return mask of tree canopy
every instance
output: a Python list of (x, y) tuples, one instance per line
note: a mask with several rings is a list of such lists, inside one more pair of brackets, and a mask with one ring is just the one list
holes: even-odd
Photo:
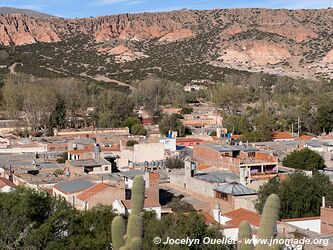
[(305, 149), (293, 151), (283, 159), (283, 166), (298, 169), (311, 171), (316, 170), (321, 170), (325, 168), (325, 162), (322, 156), (318, 153), (307, 148), (305, 148)]
[[(74, 209), (64, 200), (55, 198), (44, 192), (37, 191), (21, 187), (16, 187), (15, 191), (8, 193), (0, 193), (0, 240), (0, 249), (57, 249), (61, 250), (72, 249), (111, 249), (112, 236), (111, 231), (111, 225), (112, 221), (115, 216), (111, 206), (99, 206), (87, 211), (79, 211)], [(153, 244), (153, 238), (158, 236), (165, 240), (166, 236), (178, 238), (201, 238), (208, 236), (219, 238), (223, 237), (216, 228), (205, 225), (204, 221), (202, 216), (194, 213), (186, 215), (178, 214), (163, 216), (161, 220), (156, 219), (155, 215), (151, 212), (146, 212), (144, 220), (144, 249), (160, 249), (161, 246)], [(205, 245), (201, 244), (198, 246), (184, 248), (184, 245), (177, 248), (173, 245), (162, 246), (166, 249), (229, 249), (225, 246), (215, 246), (213, 245), (209, 248)]]
[(327, 176), (317, 172), (312, 176), (307, 176), (302, 172), (294, 172), (288, 176), (286, 180), (282, 181), (277, 178), (273, 178), (267, 183), (260, 187), (257, 200), (255, 206), (258, 212), (261, 213), (265, 202), (268, 196), (273, 193), (277, 194), (279, 196), (281, 203), (281, 207), (279, 215), (280, 219), (309, 217), (314, 216), (319, 216), (322, 199), (323, 196), (325, 196), (328, 204), (333, 204), (333, 185)]

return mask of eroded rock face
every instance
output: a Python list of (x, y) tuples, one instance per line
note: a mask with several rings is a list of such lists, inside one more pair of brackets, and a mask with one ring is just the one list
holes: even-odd
[(191, 30), (187, 29), (179, 29), (181, 30), (177, 30), (174, 32), (169, 33), (159, 39), (159, 41), (163, 42), (174, 42), (180, 40), (181, 40), (195, 36), (195, 35)]
[(333, 64), (333, 48), (332, 51), (331, 49), (323, 59), (323, 61), (322, 59), (323, 63), (329, 63)]
[(56, 42), (60, 41), (60, 37), (50, 24), (47, 19), (41, 19), (24, 16), (25, 15), (16, 14), (14, 15), (0, 15), (0, 44), (7, 46), (10, 45), (21, 45), (30, 44), (38, 42), (45, 42), (47, 43), (52, 42)]
[(268, 43), (264, 42), (255, 42), (244, 45), (240, 48), (236, 49), (228, 49), (220, 51), (221, 57), (218, 59), (221, 59), (227, 63), (232, 64), (234, 63), (239, 64), (248, 64), (249, 66), (264, 65), (269, 65), (267, 64), (273, 65), (282, 62), (287, 59), (288, 59), (292, 56), (290, 52), (286, 48), (281, 45)]
[[(55, 42), (65, 38), (69, 35), (80, 33), (93, 36), (97, 42), (104, 43), (116, 38), (127, 40), (143, 40), (158, 39), (165, 42), (173, 42), (198, 35), (198, 34), (218, 28), (222, 29), (221, 36), (233, 36), (251, 30), (256, 30), (279, 35), (286, 38), (291, 39), (299, 43), (309, 40), (318, 38), (321, 27), (320, 23), (326, 23), (332, 21), (330, 18), (333, 14), (333, 9), (323, 10), (302, 10), (298, 11), (280, 10), (258, 9), (233, 9), (229, 10), (195, 11), (177, 11), (165, 13), (157, 13), (125, 14), (93, 18), (72, 19), (52, 18), (42, 18), (30, 17), (21, 14), (5, 15), (0, 15), (0, 44), (5, 45), (18, 45), (29, 44), (37, 42)], [(315, 19), (318, 21), (318, 25), (310, 21)]]

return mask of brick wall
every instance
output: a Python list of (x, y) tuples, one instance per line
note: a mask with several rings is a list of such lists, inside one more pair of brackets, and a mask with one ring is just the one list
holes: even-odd
[(196, 160), (200, 162), (209, 162), (215, 164), (217, 164), (219, 161), (220, 157), (220, 153), (217, 151), (213, 149), (206, 146), (195, 146), (193, 149), (193, 156), (194, 160)]
[(321, 210), (321, 233), (324, 234), (333, 233), (333, 208), (322, 207)]
[(270, 162), (277, 162), (277, 157), (274, 156), (266, 153), (260, 152), (256, 152), (255, 158), (258, 160), (260, 160)]

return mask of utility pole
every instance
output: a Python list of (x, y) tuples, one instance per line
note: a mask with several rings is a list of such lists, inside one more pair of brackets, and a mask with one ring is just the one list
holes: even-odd
[(298, 139), (300, 135), (300, 118), (298, 116)]
[(293, 129), (294, 123), (292, 121), (292, 136), (294, 136), (294, 127)]

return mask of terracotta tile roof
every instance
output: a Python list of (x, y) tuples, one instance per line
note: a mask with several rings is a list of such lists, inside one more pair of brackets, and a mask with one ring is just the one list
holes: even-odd
[(235, 139), (237, 139), (235, 140), (240, 139), (241, 135), (239, 135), (233, 134), (231, 138)]
[(289, 139), (293, 139), (292, 135), (290, 134), (292, 133), (286, 132), (277, 132), (273, 133), (273, 139), (278, 140)]
[(203, 140), (198, 138), (177, 138), (176, 141), (178, 143), (193, 142), (203, 142)]
[(0, 188), (2, 188), (6, 186), (15, 187), (15, 184), (10, 181), (9, 180), (2, 177), (0, 177)]
[(285, 219), (281, 220), (281, 222), (287, 222), (298, 221), (313, 220), (317, 220), (321, 218), (322, 217), (319, 216), (315, 217), (307, 217), (301, 218)]
[(300, 140), (310, 140), (315, 138), (315, 137), (308, 135), (303, 135), (298, 138)]
[(200, 164), (197, 169), (198, 170), (204, 170), (209, 168), (214, 167), (214, 166), (207, 164)]
[(89, 198), (102, 191), (109, 187), (111, 187), (104, 183), (99, 183), (86, 190), (80, 194), (77, 198), (81, 200), (81, 201), (85, 201), (89, 199)]
[[(146, 198), (144, 202), (144, 208), (158, 207), (162, 207), (161, 206), (158, 200), (153, 198)], [(121, 201), (123, 204), (127, 209), (131, 209), (131, 200), (121, 200)]]
[(83, 149), (69, 150), (68, 153), (77, 155), (85, 153), (93, 152), (93, 148), (92, 146), (90, 147), (86, 147)]
[(238, 228), (241, 222), (245, 220), (247, 220), (252, 226), (259, 227), (260, 221), (261, 216), (258, 213), (254, 212), (241, 208), (238, 209), (224, 214), (222, 215), (231, 219), (231, 220), (226, 222), (226, 227), (231, 228)]

